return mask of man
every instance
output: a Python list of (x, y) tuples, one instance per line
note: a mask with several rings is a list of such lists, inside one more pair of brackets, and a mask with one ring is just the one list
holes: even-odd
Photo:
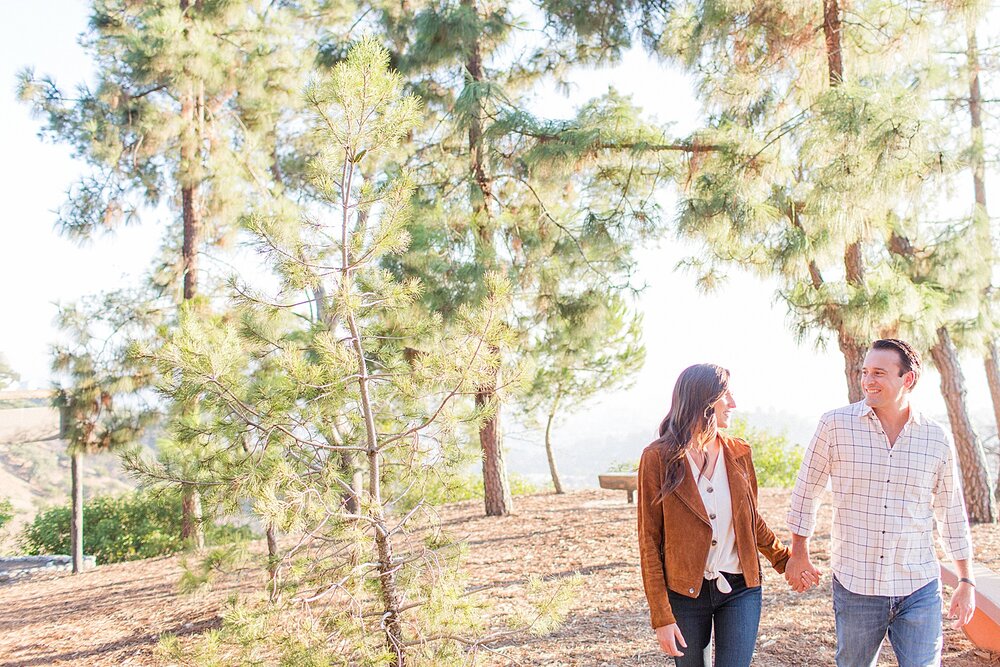
[(833, 598), (837, 639), (836, 662), (839, 667), (867, 667), (875, 664), (886, 633), (901, 667), (940, 665), (942, 644), (941, 591), (933, 537), (934, 515), (946, 550), (953, 559), (961, 580), (952, 597), (949, 617), (957, 628), (970, 622), (975, 608), (974, 583), (971, 572), (972, 547), (953, 446), (945, 429), (910, 406), (910, 394), (920, 377), (920, 357), (908, 343), (897, 339), (876, 340), (865, 357), (862, 373), (863, 401), (824, 414), (805, 455), (792, 496), (788, 519), (794, 545), (784, 576), (799, 593), (816, 581), (819, 573), (809, 559), (809, 538), (814, 528), (818, 497), (831, 479), (835, 509), (832, 533)]

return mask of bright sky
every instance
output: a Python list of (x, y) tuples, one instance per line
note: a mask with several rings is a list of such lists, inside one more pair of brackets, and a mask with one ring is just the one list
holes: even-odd
[[(54, 339), (55, 304), (138, 280), (159, 244), (159, 231), (151, 224), (125, 230), (83, 249), (54, 233), (55, 212), (80, 170), (66, 146), (42, 143), (36, 136), (40, 125), (14, 97), (15, 75), (23, 66), (33, 66), (38, 74), (51, 74), (67, 89), (88, 77), (91, 65), (76, 39), (86, 26), (88, 3), (77, 0), (7, 3), (0, 30), (0, 143), (6, 156), (0, 163), (0, 188), (5, 214), (0, 221), (0, 314), (0, 350), (30, 388), (45, 387), (49, 382), (48, 346)], [(693, 276), (672, 268), (692, 249), (670, 238), (641, 253), (641, 272), (649, 286), (641, 298), (648, 360), (634, 387), (596, 399), (563, 427), (564, 438), (610, 430), (652, 432), (666, 411), (673, 383), (680, 370), (695, 362), (715, 362), (731, 369), (738, 410), (789, 422), (795, 436), (808, 437), (791, 423), (813, 423), (820, 414), (847, 401), (841, 359), (835, 343), (820, 351), (812, 343), (796, 344), (787, 325), (785, 306), (774, 299), (774, 286), (745, 275), (736, 275), (719, 293), (707, 296), (696, 293)], [(544, 112), (552, 116), (569, 116), (573, 108), (613, 84), (659, 120), (674, 122), (679, 135), (696, 126), (699, 112), (687, 80), (633, 52), (615, 69), (582, 74), (572, 99), (543, 94)], [(965, 359), (970, 405), (981, 422), (991, 414), (981, 362), (973, 358)], [(943, 420), (945, 414), (934, 373), (928, 373), (916, 392), (916, 400)]]

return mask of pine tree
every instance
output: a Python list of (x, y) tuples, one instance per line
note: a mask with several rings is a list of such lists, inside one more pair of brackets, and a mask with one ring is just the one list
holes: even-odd
[(885, 261), (880, 232), (893, 219), (894, 207), (922, 185), (922, 179), (938, 167), (928, 154), (910, 148), (924, 128), (911, 110), (916, 97), (908, 71), (888, 63), (916, 55), (924, 29), (920, 17), (895, 8), (851, 5), (851, 15), (876, 14), (882, 31), (870, 31), (843, 21), (844, 9), (834, 0), (812, 4), (757, 3), (751, 6), (720, 6), (694, 2), (675, 6), (658, 47), (658, 53), (681, 62), (697, 77), (711, 122), (696, 135), (701, 142), (718, 147), (692, 163), (679, 216), (682, 231), (706, 242), (707, 254), (694, 263), (702, 270), (701, 284), (711, 287), (727, 267), (739, 266), (779, 280), (779, 293), (789, 307), (798, 336), (835, 336), (844, 359), (849, 401), (860, 400), (860, 368), (868, 341), (890, 331), (906, 303), (905, 286), (878, 264)]
[(0, 390), (5, 389), (13, 383), (20, 380), (20, 376), (8, 363), (4, 355), (0, 354)]
[[(402, 78), (389, 70), (389, 55), (373, 38), (359, 42), (328, 76), (309, 86), (306, 96), (316, 154), (308, 170), (311, 186), (323, 205), (309, 208), (298, 221), (264, 206), (245, 222), (281, 283), (277, 294), (236, 284), (237, 317), (206, 318), (186, 309), (181, 328), (163, 349), (146, 351), (161, 367), (162, 389), (173, 401), (198, 405), (198, 412), (176, 415), (171, 427), (179, 439), (199, 438), (205, 466), (214, 470), (214, 491), (232, 510), (248, 500), (263, 523), (299, 535), (298, 545), (281, 557), (288, 577), (271, 579), (291, 597), (273, 595), (264, 607), (239, 606), (231, 615), (244, 637), (256, 627), (271, 627), (254, 651), (285, 647), (284, 661), (294, 665), (293, 653), (317, 660), (333, 657), (348, 664), (457, 664), (482, 626), (452, 564), (456, 548), (434, 531), (425, 543), (403, 538), (418, 517), (424, 529), (434, 527), (419, 489), (452, 459), (464, 423), (476, 428), (487, 415), (464, 402), (501, 364), (495, 351), (508, 344), (511, 334), (500, 315), (509, 307), (506, 281), (499, 275), (486, 276), (484, 301), (477, 306), (461, 306), (447, 328), (441, 317), (411, 308), (424, 288), (416, 279), (398, 281), (380, 266), (385, 257), (406, 251), (413, 187), (407, 175), (377, 169), (421, 118), (418, 99), (402, 94)], [(368, 477), (357, 513), (341, 501), (351, 486), (337, 455), (345, 450), (365, 457)], [(312, 306), (318, 278), (329, 298), (331, 328), (317, 324), (303, 309)], [(178, 481), (180, 468), (146, 462), (146, 477)], [(330, 444), (323, 432), (332, 419), (345, 424), (344, 444)], [(287, 613), (310, 609), (290, 631)]]
[[(464, 0), (451, 4), (422, 3), (383, 9), (383, 24), (395, 50), (394, 61), (428, 109), (427, 122), (414, 132), (415, 157), (409, 164), (417, 186), (411, 250), (391, 267), (397, 276), (419, 276), (428, 287), (420, 306), (449, 318), (463, 305), (482, 298), (484, 277), (494, 271), (506, 275), (513, 285), (514, 312), (507, 322), (525, 340), (531, 335), (524, 327), (534, 321), (540, 267), (557, 257), (577, 255), (586, 271), (613, 287), (627, 287), (634, 265), (631, 248), (659, 229), (659, 211), (652, 193), (676, 171), (681, 153), (690, 147), (668, 141), (662, 130), (642, 122), (632, 102), (614, 91), (583, 106), (574, 119), (559, 121), (540, 119), (527, 111), (531, 86), (545, 77), (556, 80), (572, 64), (593, 61), (621, 48), (623, 36), (617, 32), (617, 17), (602, 29), (586, 25), (593, 42), (577, 44), (573, 16), (546, 16), (559, 29), (546, 32), (523, 58), (511, 58), (508, 47), (516, 41), (513, 27), (522, 22), (511, 5)], [(486, 515), (505, 515), (513, 509), (504, 463), (500, 404), (516, 395), (512, 378), (499, 373), (482, 387), (475, 398), (478, 409), (493, 415), (480, 430)], [(511, 362), (511, 351), (495, 350)], [(501, 370), (511, 375), (517, 372), (508, 364)]]
[[(286, 7), (263, 1), (236, 3), (207, 0), (139, 2), (132, 0), (94, 0), (89, 28), (83, 39), (97, 66), (98, 80), (93, 90), (81, 85), (74, 96), (64, 94), (50, 78), (37, 79), (30, 69), (22, 74), (19, 93), (47, 123), (43, 135), (68, 143), (92, 171), (71, 188), (57, 225), (66, 236), (85, 242), (138, 219), (143, 206), (168, 205), (175, 217), (164, 221), (163, 263), (152, 278), (180, 304), (204, 295), (204, 273), (200, 261), (208, 247), (218, 247), (230, 241), (250, 185), (279, 170), (278, 125), (303, 81), (301, 44), (292, 29), (294, 14)], [(197, 546), (203, 546), (198, 489), (189, 485), (184, 492), (184, 533)]]
[(156, 412), (145, 406), (137, 393), (150, 385), (152, 376), (150, 367), (129, 360), (124, 351), (130, 337), (147, 331), (157, 314), (146, 310), (144, 300), (124, 292), (115, 292), (60, 308), (56, 323), (70, 341), (52, 348), (52, 369), (58, 379), (52, 405), (61, 411), (61, 435), (66, 441), (71, 463), (71, 544), (73, 573), (82, 571), (84, 542), (82, 468), (84, 455), (100, 452), (114, 452), (134, 445), (147, 426), (157, 418)]
[[(970, 164), (973, 183), (975, 229), (979, 247), (989, 250), (990, 261), (987, 267), (990, 272), (997, 261), (998, 254), (991, 227), (986, 194), (985, 161), (985, 144), (983, 124), (983, 101), (980, 82), (981, 65), (980, 50), (978, 44), (977, 27), (980, 20), (974, 6), (965, 9), (965, 25), (967, 61), (966, 65), (969, 91), (968, 106), (970, 121)], [(985, 350), (983, 361), (991, 397), (997, 431), (1000, 435), (1000, 348), (995, 332), (998, 321), (996, 310), (996, 289), (990, 279), (981, 300)], [(1000, 501), (1000, 481), (996, 490), (998, 503)]]
[[(945, 402), (963, 477), (963, 489), (970, 520), (974, 522), (994, 522), (997, 516), (984, 449), (967, 410), (965, 377), (959, 362), (959, 349), (982, 349), (982, 340), (991, 338), (993, 328), (982, 296), (989, 293), (992, 276), (993, 257), (989, 226), (982, 216), (979, 201), (982, 172), (974, 136), (970, 152), (959, 123), (947, 123), (954, 110), (938, 104), (935, 112), (944, 119), (937, 124), (945, 130), (935, 141), (937, 154), (951, 156), (947, 161), (952, 166), (935, 179), (940, 186), (928, 188), (922, 206), (911, 206), (911, 217), (897, 221), (885, 244), (896, 257), (894, 267), (906, 280), (911, 280), (923, 306), (922, 316), (901, 321), (900, 326), (913, 339), (925, 342), (941, 378), (941, 392)], [(973, 173), (977, 200), (968, 217), (952, 220), (936, 220), (926, 213), (935, 209), (935, 194), (947, 190), (948, 183), (963, 172), (966, 153)], [(961, 89), (954, 91), (955, 82), (962, 80), (948, 75), (952, 67), (937, 65), (932, 58), (921, 78), (938, 85), (941, 91), (932, 98), (945, 100), (961, 96)], [(958, 41), (971, 45), (967, 34), (940, 31), (937, 49), (948, 50), (948, 45)], [(943, 10), (937, 19), (951, 23), (951, 18)]]
[[(967, 314), (963, 312), (968, 287), (982, 284), (983, 269), (966, 254), (967, 273), (947, 264), (957, 257), (944, 238), (959, 238), (965, 225), (927, 228), (928, 182), (947, 180), (957, 162), (941, 115), (930, 109), (938, 84), (925, 31), (936, 8), (926, 5), (919, 14), (873, 4), (851, 5), (851, 14), (882, 26), (877, 34), (857, 27), (845, 31), (842, 7), (829, 0), (820, 5), (756, 4), (751, 11), (715, 12), (698, 3), (678, 11), (666, 50), (699, 69), (709, 108), (715, 115), (704, 139), (721, 147), (699, 164), (681, 214), (682, 228), (708, 242), (707, 280), (719, 264), (748, 264), (765, 275), (777, 275), (800, 334), (835, 332), (845, 359), (851, 401), (860, 399), (860, 363), (864, 341), (905, 331), (916, 343), (927, 345), (939, 369), (970, 501), (974, 499), (984, 521), (993, 512), (981, 502), (983, 474), (978, 440), (967, 417), (963, 382), (951, 338)], [(970, 278), (949, 297), (934, 287), (944, 271)], [(825, 81), (807, 76), (822, 61)], [(822, 43), (809, 26), (823, 24)], [(919, 255), (899, 261), (917, 246)], [(948, 278), (939, 284), (959, 285)]]
[(525, 410), (529, 415), (540, 410), (544, 416), (544, 443), (552, 482), (557, 495), (564, 492), (557, 468), (552, 433), (557, 417), (579, 411), (583, 403), (599, 393), (630, 385), (635, 379), (644, 362), (645, 350), (641, 342), (640, 318), (629, 314), (622, 296), (618, 293), (587, 284), (573, 292), (561, 284), (575, 272), (547, 265), (544, 270), (557, 284), (550, 285), (543, 279), (539, 300), (545, 303), (537, 305), (538, 321), (530, 329), (534, 339), (529, 355), (536, 365), (531, 384), (522, 401)]
[[(899, 324), (907, 337), (926, 344), (941, 379), (941, 393), (944, 398), (962, 474), (966, 509), (972, 522), (993, 522), (997, 520), (984, 449), (969, 416), (966, 401), (967, 390), (952, 332), (957, 331), (963, 337), (974, 330), (979, 298), (984, 280), (988, 280), (989, 273), (983, 266), (983, 255), (976, 245), (967, 242), (970, 230), (964, 225), (951, 225), (943, 233), (927, 220), (918, 225), (910, 224), (912, 234), (921, 236), (915, 243), (901, 231), (893, 232), (887, 244), (896, 256), (895, 264), (897, 272), (913, 282), (914, 287), (922, 296), (922, 313)], [(935, 234), (933, 241), (924, 242), (923, 237)]]

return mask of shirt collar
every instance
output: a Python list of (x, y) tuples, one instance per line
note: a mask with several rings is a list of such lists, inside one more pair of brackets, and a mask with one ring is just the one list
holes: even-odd
[[(909, 416), (907, 424), (924, 425), (926, 422), (926, 418), (916, 405), (911, 400), (910, 405)], [(855, 404), (857, 409), (856, 413), (859, 419), (872, 418), (877, 418), (872, 407), (868, 405), (864, 399)]]

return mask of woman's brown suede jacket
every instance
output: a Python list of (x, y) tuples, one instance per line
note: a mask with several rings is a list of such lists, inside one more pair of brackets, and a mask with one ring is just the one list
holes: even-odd
[[(653, 629), (676, 622), (667, 597), (667, 589), (691, 598), (699, 596), (712, 537), (711, 525), (695, 482), (688, 467), (679, 486), (659, 503), (657, 499), (665, 476), (665, 463), (662, 447), (654, 442), (643, 451), (638, 472), (638, 530), (641, 571)], [(748, 587), (760, 586), (761, 572), (757, 552), (762, 553), (779, 573), (783, 571), (790, 552), (764, 522), (757, 510), (757, 482), (749, 445), (745, 441), (719, 433), (731, 492), (737, 555)]]

